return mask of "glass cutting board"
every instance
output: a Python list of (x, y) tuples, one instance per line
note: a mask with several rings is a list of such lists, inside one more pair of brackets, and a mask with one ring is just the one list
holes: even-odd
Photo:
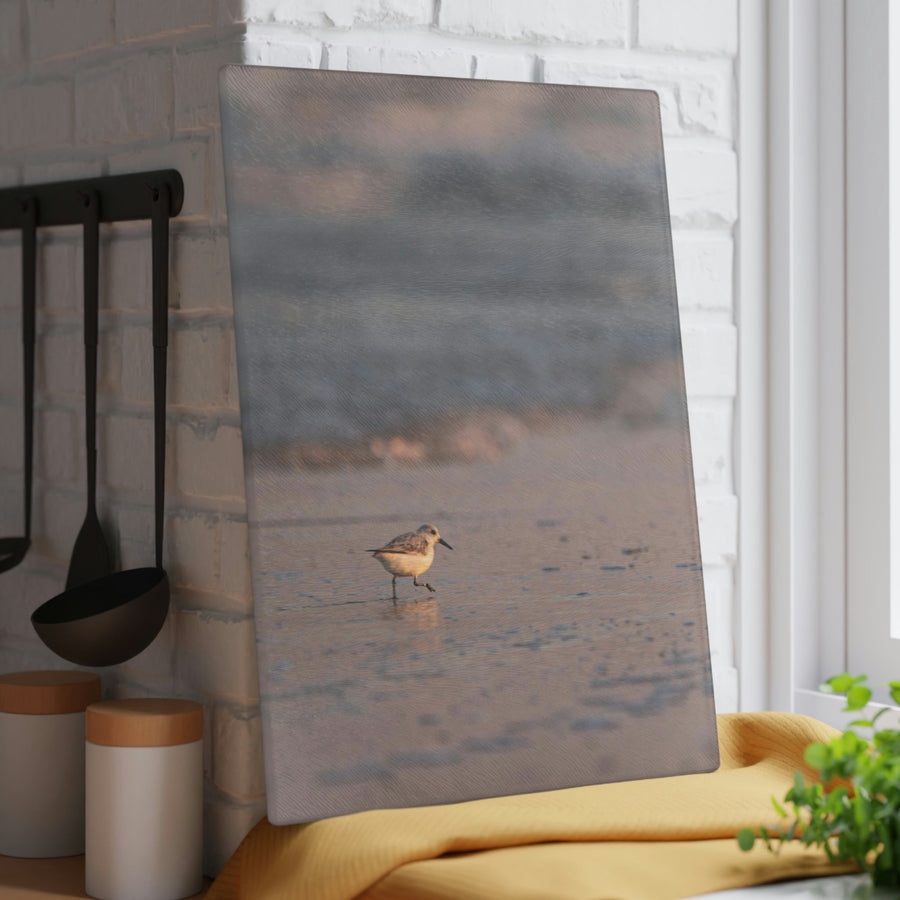
[(432, 804), (604, 782), (711, 770), (719, 764), (658, 99), (648, 91), (252, 67), (226, 67), (221, 76), (222, 125), (269, 818), (279, 825), (375, 808)]

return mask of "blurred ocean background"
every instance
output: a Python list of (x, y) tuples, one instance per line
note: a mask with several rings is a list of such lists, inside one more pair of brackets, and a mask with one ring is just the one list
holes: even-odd
[[(281, 70), (227, 69), (223, 113), (237, 341), (270, 815), (281, 823), (381, 806), (400, 806), (707, 769), (716, 765), (715, 726), (663, 161), (655, 96), (639, 92)], [(390, 600), (390, 577), (365, 550), (424, 523), (435, 525), (454, 550), (439, 547), (427, 578), (434, 595), (400, 578), (397, 603)]]

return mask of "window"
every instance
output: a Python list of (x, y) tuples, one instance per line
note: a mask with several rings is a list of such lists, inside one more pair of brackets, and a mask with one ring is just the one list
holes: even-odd
[(879, 681), (900, 677), (900, 5), (886, 0), (746, 0), (741, 5), (741, 183), (739, 307), (742, 352), (738, 449), (742, 529), (738, 643), (742, 683), (741, 708), (794, 709), (843, 726), (842, 702), (815, 690), (823, 679), (846, 668)]

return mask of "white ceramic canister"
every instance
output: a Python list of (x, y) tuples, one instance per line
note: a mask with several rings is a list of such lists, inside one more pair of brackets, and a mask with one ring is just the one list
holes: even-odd
[(98, 675), (84, 671), (60, 670), (56, 671), (27, 671), (0, 675), (0, 854), (17, 857), (55, 857), (81, 855), (84, 851), (85, 786), (84, 774), (85, 708), (101, 697), (101, 680)]
[(101, 900), (174, 900), (198, 893), (202, 888), (203, 732), (202, 705), (191, 701), (159, 698), (101, 701), (86, 710), (86, 806), (85, 893)]

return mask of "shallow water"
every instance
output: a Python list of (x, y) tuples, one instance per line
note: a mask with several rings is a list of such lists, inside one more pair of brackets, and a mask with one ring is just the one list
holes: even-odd
[[(715, 743), (710, 674), (696, 524), (683, 518), (693, 499), (676, 428), (633, 429), (608, 422), (585, 422), (562, 433), (533, 435), (502, 461), (334, 471), (258, 471), (252, 506), (269, 514), (251, 528), (264, 724), (274, 748), (269, 773), (275, 798), (292, 797), (282, 815), (297, 820), (297, 802), (309, 818), (361, 808), (406, 805), (698, 770), (714, 765)], [(397, 601), (391, 601), (391, 578), (366, 550), (424, 522), (434, 524), (454, 549), (437, 546), (434, 564), (425, 576), (435, 593), (398, 578)]]

